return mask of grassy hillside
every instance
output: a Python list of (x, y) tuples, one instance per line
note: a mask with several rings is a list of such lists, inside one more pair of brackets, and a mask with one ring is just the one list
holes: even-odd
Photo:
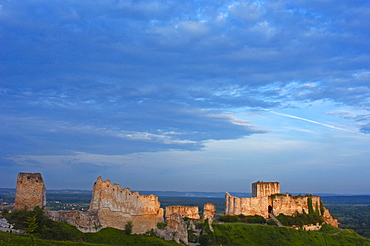
[(305, 245), (309, 246), (314, 245), (339, 245), (337, 246), (346, 245), (370, 245), (370, 240), (363, 238), (355, 233), (351, 230), (340, 231), (337, 235), (327, 233), (336, 233), (335, 231), (326, 233), (318, 232), (309, 232), (282, 227), (262, 225), (237, 223), (226, 223), (224, 224), (214, 224), (214, 234), (209, 237), (210, 240), (208, 245), (253, 245), (257, 246), (261, 245), (281, 245), (288, 246)]
[[(370, 245), (370, 240), (363, 238), (355, 233), (351, 230), (343, 230), (330, 228), (324, 232), (309, 232), (281, 227), (273, 226), (251, 224), (235, 223), (226, 223), (224, 224), (214, 224), (213, 226), (215, 231), (213, 235), (208, 235), (202, 238), (202, 245), (252, 245), (256, 246), (275, 245), (294, 246), (299, 245), (306, 246), (317, 245), (315, 246), (326, 245), (344, 245), (348, 246), (355, 245)], [(34, 236), (22, 235), (0, 232), (0, 246), (25, 245), (43, 245), (47, 246), (52, 245), (88, 245), (92, 246), (97, 245), (146, 245), (155, 246), (178, 245), (172, 241), (169, 242), (152, 236), (138, 235), (125, 235), (122, 231), (110, 228), (107, 228), (97, 233), (87, 233), (83, 235), (83, 239), (79, 242), (44, 240), (35, 238)]]
[(162, 239), (158, 238), (154, 236), (136, 235), (127, 235), (122, 231), (111, 228), (106, 228), (101, 231), (97, 233), (89, 233), (83, 234), (83, 238), (79, 240), (80, 242), (65, 241), (47, 240), (43, 239), (39, 239), (32, 235), (22, 235), (3, 232), (0, 232), (0, 246), (40, 245), (46, 246), (69, 245), (73, 246), (76, 245), (86, 246), (109, 245), (123, 245), (132, 246), (136, 245), (161, 246), (171, 246), (178, 245), (173, 241), (166, 241)]

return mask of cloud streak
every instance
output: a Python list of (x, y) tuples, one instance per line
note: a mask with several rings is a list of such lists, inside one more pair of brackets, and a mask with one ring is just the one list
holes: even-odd
[(357, 133), (357, 131), (350, 130), (342, 128), (327, 124), (323, 123), (308, 119), (292, 115), (281, 113), (276, 112), (268, 110), (266, 110), (267, 112), (281, 116), (290, 118), (295, 119), (296, 119), (308, 122), (318, 125), (333, 129), (343, 131), (354, 133)]

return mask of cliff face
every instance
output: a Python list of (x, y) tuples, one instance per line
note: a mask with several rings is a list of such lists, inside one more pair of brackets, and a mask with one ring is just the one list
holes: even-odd
[(129, 188), (121, 189), (120, 185), (116, 184), (111, 185), (110, 180), (103, 181), (99, 176), (93, 187), (93, 194), (89, 211), (92, 212), (97, 213), (100, 223), (103, 228), (107, 227), (111, 227), (123, 230), (128, 221), (132, 221), (133, 225), (133, 229), (132, 232), (136, 234), (144, 233), (152, 229), (155, 229), (158, 222), (163, 222), (163, 210), (160, 206), (160, 203), (157, 196), (153, 195), (141, 195), (137, 192), (131, 192)]
[(16, 190), (14, 210), (20, 210), (24, 209), (28, 210), (32, 210), (36, 207), (45, 208), (46, 204), (46, 190), (43, 179), (41, 173), (22, 173), (22, 172), (18, 174), (17, 181)]
[(325, 222), (335, 227), (339, 227), (339, 223), (337, 219), (336, 219), (331, 215), (329, 210), (325, 207), (324, 210), (323, 217)]
[(197, 206), (167, 206), (166, 209), (166, 219), (170, 217), (172, 214), (176, 213), (180, 214), (183, 218), (186, 217), (190, 219), (200, 220), (199, 210)]

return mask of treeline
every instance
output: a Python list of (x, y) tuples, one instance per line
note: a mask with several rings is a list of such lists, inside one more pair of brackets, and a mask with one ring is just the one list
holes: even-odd
[(359, 234), (365, 237), (370, 238), (370, 205), (330, 205), (329, 207), (332, 214), (336, 216), (340, 223), (340, 228), (347, 229), (353, 229)]

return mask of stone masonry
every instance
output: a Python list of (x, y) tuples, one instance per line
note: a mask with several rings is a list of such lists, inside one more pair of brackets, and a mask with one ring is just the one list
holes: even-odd
[(176, 213), (180, 214), (184, 219), (186, 217), (190, 219), (198, 220), (200, 219), (199, 210), (197, 206), (167, 206), (166, 209), (166, 219), (168, 219), (172, 214)]
[(292, 196), (288, 194), (280, 194), (280, 185), (276, 182), (257, 182), (252, 184), (252, 193), (253, 197), (249, 198), (241, 198), (232, 196), (227, 192), (225, 196), (225, 215), (238, 215), (242, 214), (247, 216), (250, 215), (259, 215), (265, 218), (268, 218), (270, 213), (275, 215), (284, 214), (290, 216), (297, 212), (300, 213), (309, 213), (310, 202), (312, 205), (312, 209), (320, 214), (324, 218), (325, 222), (338, 228), (338, 221), (334, 219), (327, 208), (323, 207), (320, 197), (311, 195), (301, 196)]
[(139, 192), (131, 192), (129, 188), (121, 189), (120, 184), (111, 184), (110, 180), (103, 181), (99, 176), (93, 187), (93, 193), (89, 211), (91, 213), (97, 214), (102, 228), (111, 227), (124, 230), (126, 225), (130, 220), (133, 225), (132, 233), (137, 234), (141, 234), (156, 228), (157, 223), (164, 221), (163, 216), (163, 210), (160, 206), (160, 203), (157, 196), (153, 195), (140, 195)]
[(259, 182), (252, 183), (252, 197), (260, 197), (269, 196), (275, 194), (279, 194), (280, 192), (280, 183), (278, 182), (263, 182), (257, 181)]
[(41, 173), (24, 173), (22, 172), (18, 174), (17, 181), (16, 190), (14, 210), (20, 210), (24, 209), (28, 210), (32, 210), (36, 207), (45, 208), (46, 204), (46, 190), (44, 182)]

